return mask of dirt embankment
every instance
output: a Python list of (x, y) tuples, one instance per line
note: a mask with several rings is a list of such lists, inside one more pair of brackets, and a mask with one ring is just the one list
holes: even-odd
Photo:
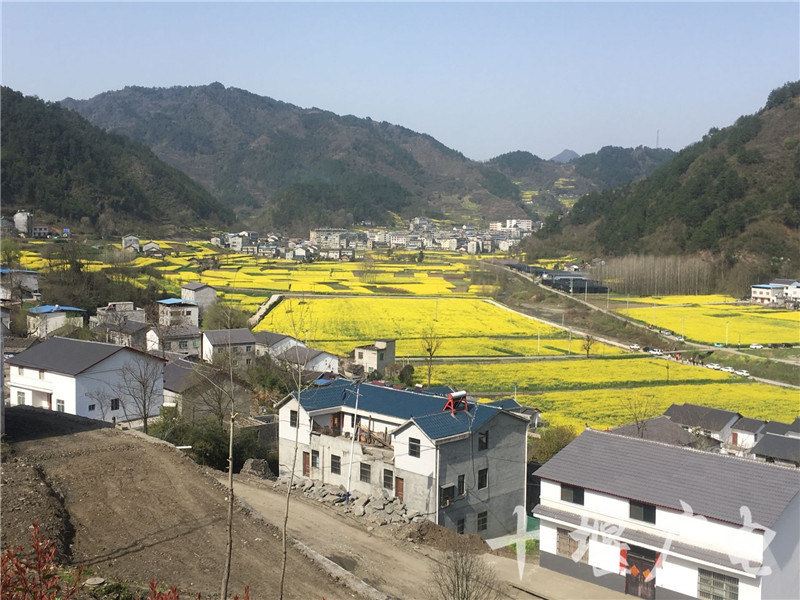
[[(2, 547), (30, 546), (29, 527), (37, 520), (45, 534), (58, 542), (62, 558), (97, 575), (144, 589), (151, 578), (163, 583), (177, 586), (188, 595), (200, 593), (206, 598), (218, 596), (226, 541), (226, 491), (211, 474), (169, 445), (147, 441), (143, 437), (100, 426), (96, 422), (26, 407), (14, 407), (6, 411), (7, 439), (12, 449), (2, 468)], [(237, 507), (234, 518), (233, 561), (229, 590), (240, 594), (248, 584), (254, 599), (275, 597), (279, 583), (282, 548), (279, 530)], [(352, 594), (322, 573), (300, 553), (290, 548), (287, 572), (287, 594), (288, 598), (349, 598)], [(281, 518), (277, 514), (267, 516), (276, 524)]]

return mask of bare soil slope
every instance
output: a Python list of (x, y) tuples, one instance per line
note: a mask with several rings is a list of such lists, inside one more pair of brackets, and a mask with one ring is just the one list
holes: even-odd
[[(31, 521), (39, 520), (47, 534), (60, 539), (63, 557), (73, 564), (82, 564), (92, 573), (144, 589), (151, 578), (193, 594), (202, 593), (204, 598), (218, 596), (226, 539), (226, 491), (207, 470), (197, 465), (170, 445), (149, 441), (142, 435), (99, 426), (96, 421), (24, 407), (14, 407), (6, 411), (7, 439), (12, 445), (11, 456), (4, 456), (2, 498), (2, 548), (17, 544), (29, 546)], [(281, 543), (279, 530), (237, 508), (234, 515), (233, 564), (229, 591), (240, 594), (248, 584), (254, 599), (277, 597), (280, 574)], [(290, 546), (287, 573), (287, 598), (349, 598), (351, 595)], [(277, 524), (281, 515), (267, 515)]]

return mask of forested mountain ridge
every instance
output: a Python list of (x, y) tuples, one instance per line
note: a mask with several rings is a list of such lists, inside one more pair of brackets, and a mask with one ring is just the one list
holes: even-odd
[(393, 124), (337, 114), (317, 109), (305, 109), (216, 83), (207, 86), (160, 88), (128, 87), (122, 90), (104, 93), (86, 101), (64, 100), (61, 105), (76, 110), (99, 127), (128, 136), (151, 147), (158, 156), (202, 184), (228, 206), (237, 208), (242, 215), (256, 215), (265, 208), (263, 224), (300, 231), (321, 224), (346, 225), (363, 220), (385, 225), (393, 219), (391, 214), (466, 217), (488, 220), (525, 216), (516, 187), (497, 171), (470, 160), (430, 137)]
[(217, 226), (232, 221), (234, 213), (221, 205), (203, 188), (184, 174), (160, 161), (150, 149), (123, 136), (108, 133), (90, 123), (75, 112), (4, 87), (0, 91), (0, 126), (2, 130), (2, 196), (4, 213), (19, 208), (36, 211), (39, 222), (53, 221), (63, 225), (83, 223), (83, 228), (94, 228), (105, 235), (119, 235), (129, 226), (148, 225), (151, 231), (165, 232), (185, 227), (187, 222)]
[(532, 242), (532, 246), (582, 244), (586, 251), (620, 256), (630, 253), (651, 254), (682, 254), (708, 252), (721, 255), (730, 264), (755, 258), (767, 264), (787, 262), (797, 265), (800, 259), (800, 82), (793, 82), (773, 91), (762, 110), (755, 114), (740, 117), (735, 124), (723, 129), (712, 128), (703, 139), (679, 152), (673, 160), (644, 179), (612, 190), (592, 193), (580, 199), (568, 215), (560, 221), (552, 218), (540, 237), (550, 238)]

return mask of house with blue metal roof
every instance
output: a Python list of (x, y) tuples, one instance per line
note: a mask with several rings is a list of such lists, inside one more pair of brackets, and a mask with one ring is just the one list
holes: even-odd
[(42, 339), (48, 338), (54, 335), (56, 331), (65, 327), (79, 328), (84, 325), (84, 315), (86, 311), (75, 307), (55, 305), (41, 305), (27, 310), (27, 327), (29, 335)]
[(475, 533), (483, 537), (496, 537), (516, 530), (515, 507), (525, 506), (527, 418), (499, 407), (468, 400), (466, 393), (445, 388), (438, 394), (374, 383), (356, 383), (344, 378), (288, 395), (279, 405), (279, 451), (282, 476), (294, 470), (296, 475), (342, 486), (348, 492), (363, 495), (395, 497), (404, 502), (409, 513), (416, 514), (460, 533)]

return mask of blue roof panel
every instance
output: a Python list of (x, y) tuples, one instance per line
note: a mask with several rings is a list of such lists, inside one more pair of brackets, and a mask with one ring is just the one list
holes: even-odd
[(184, 299), (178, 298), (167, 298), (169, 299), (158, 300), (157, 302), (164, 305), (174, 305), (179, 304), (194, 305), (198, 304), (196, 302)]
[(471, 404), (468, 411), (458, 411), (454, 413), (450, 411), (443, 411), (433, 414), (416, 417), (413, 420), (431, 440), (444, 438), (476, 430), (481, 427), (491, 418), (503, 409), (482, 404)]
[(83, 309), (68, 306), (52, 305), (40, 305), (42, 306), (34, 307), (27, 311), (33, 314), (44, 314), (60, 312), (87, 312)]

